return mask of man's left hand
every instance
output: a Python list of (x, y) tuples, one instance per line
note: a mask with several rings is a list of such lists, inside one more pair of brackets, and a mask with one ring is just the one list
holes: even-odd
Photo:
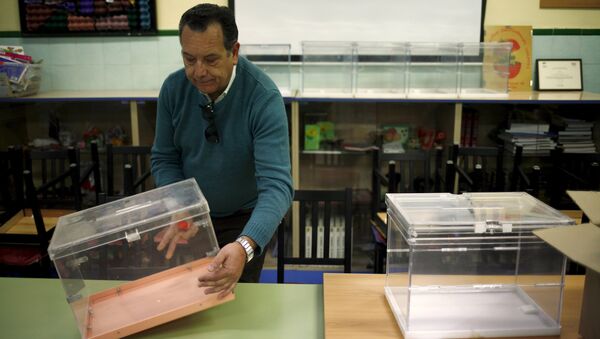
[(234, 242), (228, 244), (221, 249), (208, 267), (208, 271), (198, 277), (199, 287), (208, 287), (205, 292), (206, 294), (219, 293), (218, 298), (223, 298), (232, 292), (242, 274), (246, 261), (246, 253), (239, 243)]

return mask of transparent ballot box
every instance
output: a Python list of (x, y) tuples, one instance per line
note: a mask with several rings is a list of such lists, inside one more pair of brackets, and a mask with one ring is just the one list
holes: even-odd
[(482, 43), (465, 43), (460, 45), (460, 65), (459, 70), (460, 82), (460, 86), (459, 96), (468, 98), (487, 97), (498, 97), (500, 98), (508, 96), (508, 86), (510, 59), (512, 43), (508, 42), (484, 42)]
[[(197, 278), (201, 273), (206, 271), (209, 262), (219, 249), (209, 214), (208, 205), (194, 178), (183, 181), (65, 216), (59, 219), (48, 250), (63, 285), (67, 300), (75, 316), (82, 338), (111, 338), (122, 337), (216, 305), (233, 299), (233, 294), (218, 301), (216, 294), (204, 295), (205, 288), (199, 288)], [(166, 248), (159, 252), (157, 248), (163, 239), (174, 239), (175, 249), (170, 260), (165, 257)], [(98, 280), (119, 280), (108, 284)]]
[(410, 98), (456, 98), (458, 93), (458, 76), (459, 54), (459, 45), (452, 43), (409, 43), (409, 50), (410, 60), (408, 68), (408, 87), (407, 96)]
[(376, 97), (380, 98), (384, 97), (401, 98), (405, 97), (406, 93), (406, 74), (408, 66), (408, 46), (406, 43), (386, 42), (359, 42), (356, 46), (356, 84), (355, 95), (358, 97)]
[(526, 193), (467, 193), (460, 195), (444, 193), (426, 193), (422, 194), (387, 194), (388, 224), (387, 271), (385, 287), (385, 295), (405, 338), (450, 338), (555, 335), (560, 334), (560, 316), (566, 259), (562, 254), (535, 236), (531, 231), (541, 228), (560, 227), (574, 224), (573, 220), (563, 215)]
[(355, 60), (354, 55), (355, 48), (353, 42), (344, 42), (302, 41), (302, 69), (301, 86), (302, 96), (309, 97), (351, 97), (353, 94), (353, 69)]
[(290, 63), (291, 59), (290, 54), (291, 44), (242, 44), (240, 48), (240, 55), (244, 56), (254, 64), (263, 70), (275, 83), (283, 96), (292, 96), (291, 79), (291, 67)]

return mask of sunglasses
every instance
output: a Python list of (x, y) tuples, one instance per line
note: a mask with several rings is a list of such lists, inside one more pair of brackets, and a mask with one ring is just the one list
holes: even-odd
[(208, 125), (204, 132), (205, 139), (211, 143), (217, 144), (220, 140), (217, 128), (215, 122), (215, 114), (213, 104), (209, 103), (208, 105), (200, 106), (202, 110), (202, 115), (204, 119), (208, 122)]

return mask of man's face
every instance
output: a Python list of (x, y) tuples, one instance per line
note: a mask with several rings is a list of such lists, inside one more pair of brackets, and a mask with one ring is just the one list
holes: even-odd
[(210, 24), (204, 32), (196, 32), (185, 26), (182, 32), (180, 41), (182, 47), (181, 51), (185, 68), (185, 72), (188, 79), (192, 82), (194, 86), (214, 100), (226, 89), (232, 74), (233, 67), (238, 61), (239, 42), (234, 44), (231, 53), (227, 51), (224, 46), (223, 34), (221, 26), (216, 24)]

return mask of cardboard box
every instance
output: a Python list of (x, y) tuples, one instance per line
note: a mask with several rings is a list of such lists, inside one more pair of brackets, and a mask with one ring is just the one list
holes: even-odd
[(586, 216), (590, 219), (589, 223), (567, 228), (561, 228), (547, 229), (534, 231), (535, 234), (570, 258), (586, 267), (586, 274), (580, 322), (579, 334), (585, 339), (591, 339), (600, 338), (600, 323), (597, 318), (600, 313), (600, 192), (584, 191), (567, 191), (569, 195), (582, 210)]

